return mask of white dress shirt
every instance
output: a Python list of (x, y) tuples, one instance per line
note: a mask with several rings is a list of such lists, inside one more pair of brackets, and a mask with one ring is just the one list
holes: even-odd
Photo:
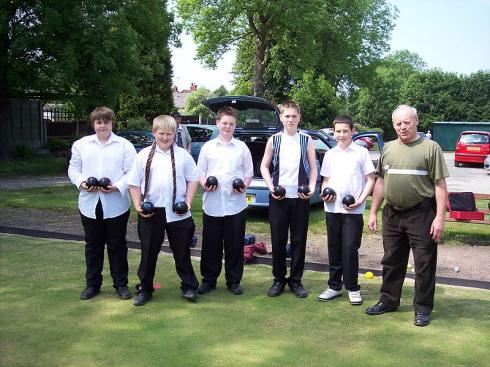
[[(149, 180), (149, 185), (146, 192), (145, 201), (151, 201), (156, 208), (165, 208), (167, 222), (172, 222), (184, 219), (191, 216), (190, 210), (183, 215), (178, 215), (174, 213), (172, 209), (173, 203), (173, 176), (170, 149), (163, 151), (157, 146), (155, 151), (150, 169)], [(184, 149), (179, 147), (174, 142), (173, 146), (174, 150), (176, 174), (176, 198), (175, 202), (184, 201), (186, 196), (187, 182), (194, 182), (198, 181), (198, 174), (195, 163), (191, 155)], [(139, 187), (143, 195), (145, 188), (145, 168), (151, 145), (141, 150), (134, 161), (133, 167), (128, 175), (128, 185)]]
[(298, 183), (299, 167), (301, 160), (301, 150), (300, 135), (298, 133), (293, 136), (283, 133), (281, 138), (281, 142), (279, 154), (279, 177), (278, 184), (282, 186), (286, 189), (286, 198), (298, 198)]
[(365, 176), (375, 171), (373, 164), (370, 158), (368, 150), (352, 142), (347, 149), (342, 150), (338, 145), (326, 152), (320, 172), (321, 176), (329, 178), (327, 186), (335, 190), (337, 195), (335, 202), (324, 203), (325, 212), (355, 214), (363, 214), (367, 202), (356, 208), (349, 211), (343, 208), (342, 200), (345, 196), (350, 194), (357, 199), (361, 194), (366, 184), (366, 180)]
[(228, 143), (222, 141), (220, 136), (205, 143), (202, 147), (199, 156), (197, 165), (200, 177), (206, 178), (210, 176), (215, 176), (218, 180), (218, 185), (216, 190), (212, 192), (205, 191), (203, 195), (203, 211), (210, 216), (220, 217), (232, 215), (239, 213), (248, 206), (245, 193), (238, 194), (233, 190), (232, 183), (235, 178), (245, 179), (253, 177), (253, 163), (250, 151), (244, 142), (234, 138)]
[(104, 219), (116, 217), (124, 213), (129, 209), (130, 205), (126, 176), (132, 166), (136, 153), (134, 146), (127, 140), (112, 133), (105, 145), (99, 141), (96, 134), (84, 137), (73, 143), (72, 150), (72, 154), (68, 170), (68, 175), (72, 183), (79, 189), (82, 182), (87, 180), (88, 177), (94, 177), (98, 179), (105, 177), (110, 179), (112, 185), (117, 187), (119, 191), (104, 193), (102, 191), (88, 192), (84, 190), (80, 190), (79, 199), (78, 203), (80, 211), (84, 216), (95, 219), (96, 217), (95, 212), (98, 201), (100, 200), (102, 205)]

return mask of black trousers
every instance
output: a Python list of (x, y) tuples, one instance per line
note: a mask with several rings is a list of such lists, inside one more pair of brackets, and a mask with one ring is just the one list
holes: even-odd
[(358, 251), (361, 245), (362, 232), (363, 226), (363, 218), (362, 214), (354, 214), (334, 213), (326, 212), (326, 222), (328, 242), (329, 272), (329, 279), (328, 284), (331, 289), (338, 290), (342, 290), (342, 276), (346, 289), (350, 291), (356, 291), (360, 289), (358, 282), (358, 276), (359, 260)]
[(168, 237), (170, 247), (172, 251), (178, 276), (181, 278), (181, 289), (186, 290), (191, 289), (196, 290), (199, 285), (192, 266), (190, 254), (190, 245), (195, 229), (195, 225), (192, 217), (173, 222), (166, 222), (165, 208), (156, 208), (154, 215), (150, 218), (146, 219), (138, 216), (138, 234), (141, 245), (141, 258), (138, 273), (140, 283), (137, 287), (139, 291), (151, 293), (154, 292), (153, 283), (158, 256), (166, 233)]
[(386, 204), (383, 211), (383, 227), (382, 231), (383, 237), (384, 255), (382, 260), (383, 270), (383, 280), (380, 301), (389, 306), (398, 306), (399, 304), (409, 256), (410, 248), (413, 252), (415, 272), (415, 296), (413, 301), (414, 311), (430, 313), (433, 307), (435, 288), (435, 279), (437, 259), (437, 243), (430, 237), (430, 227), (435, 216), (434, 207), (423, 207), (403, 212), (397, 211)]
[(106, 243), (110, 267), (110, 273), (113, 280), (113, 286), (116, 288), (123, 286), (127, 286), (128, 282), (127, 242), (126, 240), (127, 224), (129, 216), (129, 210), (121, 215), (113, 218), (103, 219), (103, 210), (100, 200), (96, 207), (96, 219), (87, 217), (80, 213), (85, 235), (86, 283), (87, 287), (101, 288), (103, 278), (102, 274), (104, 261), (104, 252)]
[(214, 217), (203, 213), (203, 236), (200, 268), (203, 280), (211, 285), (216, 285), (216, 281), (220, 274), (222, 269), (223, 249), (225, 256), (225, 275), (227, 287), (232, 284), (240, 283), (243, 275), (244, 264), (243, 251), (246, 220), (246, 213), (244, 209), (243, 211), (234, 215), (221, 217)]
[(286, 247), (288, 240), (288, 231), (290, 235), (290, 240), (293, 250), (291, 257), (289, 283), (300, 283), (304, 270), (304, 266), (307, 236), (310, 205), (309, 200), (286, 198), (281, 200), (277, 200), (269, 196), (269, 215), (271, 234), (273, 265), (273, 271), (274, 281), (286, 282), (287, 269), (286, 260)]

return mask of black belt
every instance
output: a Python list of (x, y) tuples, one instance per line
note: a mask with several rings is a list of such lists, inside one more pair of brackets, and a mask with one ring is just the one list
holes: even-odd
[(393, 206), (389, 204), (390, 208), (397, 212), (405, 212), (423, 208), (435, 208), (435, 199), (433, 198), (424, 198), (422, 201), (409, 208), (402, 208)]

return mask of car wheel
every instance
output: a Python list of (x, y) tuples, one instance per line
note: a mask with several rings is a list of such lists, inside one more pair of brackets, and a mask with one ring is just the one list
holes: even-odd
[(462, 165), (460, 162), (454, 161), (454, 166), (457, 167), (461, 167)]

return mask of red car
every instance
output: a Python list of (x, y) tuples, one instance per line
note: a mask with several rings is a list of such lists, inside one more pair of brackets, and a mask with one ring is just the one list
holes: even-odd
[(472, 163), (483, 164), (486, 156), (490, 154), (490, 132), (480, 131), (463, 131), (460, 135), (456, 144), (454, 163), (457, 168), (463, 163)]

